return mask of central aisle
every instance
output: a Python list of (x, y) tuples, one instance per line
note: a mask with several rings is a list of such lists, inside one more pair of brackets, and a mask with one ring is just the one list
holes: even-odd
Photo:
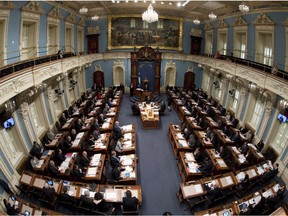
[[(143, 130), (141, 123), (140, 116), (132, 116), (131, 104), (128, 94), (124, 94), (119, 116), (119, 121), (120, 125), (124, 125), (133, 123), (136, 125), (137, 143), (138, 169), (138, 182), (142, 187), (142, 194), (143, 202), (139, 213), (146, 215), (161, 215), (165, 212), (168, 211), (175, 215), (189, 214), (189, 211), (184, 211), (187, 207), (187, 205), (181, 204), (175, 195), (178, 190), (180, 185), (180, 177), (178, 168), (167, 136), (169, 124), (180, 124), (180, 120), (174, 110), (170, 112), (166, 109), (165, 115), (160, 117), (160, 128), (155, 130)], [(162, 99), (166, 102), (166, 96)]]

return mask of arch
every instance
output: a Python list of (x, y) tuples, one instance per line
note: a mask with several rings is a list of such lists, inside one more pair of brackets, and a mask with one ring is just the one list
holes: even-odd
[(122, 83), (125, 85), (125, 67), (124, 62), (123, 62), (119, 60), (118, 61), (114, 61), (113, 68), (113, 86), (119, 86), (121, 82)]
[(195, 73), (193, 71), (193, 67), (190, 66), (190, 68), (189, 66), (184, 76), (184, 85), (183, 85), (185, 89), (190, 90), (192, 90), (195, 84), (194, 85), (195, 79)]
[(167, 62), (165, 68), (164, 72), (165, 76), (164, 86), (168, 86), (167, 85), (171, 86), (175, 86), (176, 82), (176, 63), (171, 61), (169, 62)]
[(95, 68), (95, 72), (93, 74), (93, 83), (97, 85), (95, 86), (100, 86), (104, 88), (105, 88), (104, 81), (104, 72), (103, 72), (101, 67), (100, 65), (96, 65)]

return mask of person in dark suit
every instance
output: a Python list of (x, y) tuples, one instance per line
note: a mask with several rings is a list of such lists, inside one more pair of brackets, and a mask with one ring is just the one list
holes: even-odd
[(35, 141), (33, 141), (33, 146), (31, 150), (30, 149), (30, 153), (33, 157), (34, 156), (38, 159), (40, 159), (42, 155), (43, 151), (44, 148), (39, 144)]
[(119, 166), (117, 166), (113, 168), (112, 171), (111, 176), (111, 180), (116, 181), (118, 181), (123, 178), (121, 176), (120, 178), (121, 172), (121, 167)]
[(246, 189), (250, 186), (251, 182), (250, 181), (248, 173), (247, 175), (246, 173), (244, 178), (240, 183), (238, 187), (238, 189), (242, 190)]
[(52, 160), (50, 160), (48, 166), (48, 170), (51, 174), (52, 176), (56, 176), (60, 173), (58, 167), (56, 166), (54, 161)]
[(191, 134), (191, 132), (187, 129), (189, 128), (185, 128), (183, 132), (183, 137), (187, 140), (188, 140)]
[(70, 136), (72, 141), (74, 141), (76, 139), (77, 135), (77, 133), (75, 129), (73, 129), (75, 128), (71, 129)]
[(75, 122), (74, 127), (77, 133), (79, 133), (82, 128), (83, 124), (82, 125), (82, 121), (83, 120), (79, 119)]
[(94, 145), (91, 146), (87, 141), (83, 141), (81, 144), (81, 147), (82, 151), (88, 152), (87, 153), (88, 155), (92, 155), (93, 153)]
[(111, 156), (110, 161), (112, 168), (114, 168), (120, 166), (121, 166), (121, 162), (119, 158), (118, 159), (117, 155), (115, 151), (111, 151)]
[(214, 200), (222, 196), (222, 191), (220, 187), (216, 182), (215, 184), (210, 187), (207, 192), (207, 197), (210, 202), (216, 201)]
[(103, 124), (105, 121), (104, 115), (101, 113), (98, 118), (98, 122), (100, 126), (103, 125)]
[(82, 180), (85, 175), (85, 173), (76, 163), (73, 168), (73, 172), (72, 173), (73, 177), (77, 180)]
[(85, 151), (83, 151), (81, 156), (79, 160), (79, 166), (81, 167), (85, 167), (89, 166), (90, 162), (90, 160), (87, 156), (87, 152)]
[(7, 214), (10, 215), (19, 215), (19, 214), (21, 210), (19, 208), (18, 209), (16, 205), (12, 205), (5, 199), (3, 199), (3, 202), (6, 209)]
[(194, 150), (195, 150), (197, 146), (196, 139), (194, 135), (195, 134), (191, 134), (189, 137), (188, 143), (189, 147), (193, 149)]
[(93, 199), (90, 197), (90, 193), (89, 190), (85, 190), (84, 195), (81, 195), (80, 198), (82, 204), (81, 206), (85, 208), (92, 209), (94, 205), (93, 203)]
[(95, 193), (93, 203), (94, 204), (93, 209), (100, 212), (104, 212), (103, 213), (108, 211), (110, 207), (108, 203), (104, 200), (106, 199), (103, 199), (103, 195), (100, 192), (96, 192), (98, 193)]
[(136, 211), (138, 210), (137, 208), (138, 204), (138, 200), (134, 195), (132, 198), (132, 194), (130, 190), (127, 190), (125, 194), (127, 194), (125, 195), (127, 196), (122, 198), (123, 204), (123, 211)]
[(232, 139), (232, 140), (236, 145), (240, 145), (239, 144), (241, 141), (240, 132), (238, 131), (237, 130)]
[(63, 152), (63, 153), (67, 153), (70, 149), (72, 145), (72, 140), (71, 136), (65, 136), (62, 142), (60, 143), (59, 148), (61, 148)]
[(116, 121), (113, 127), (113, 134), (115, 138), (115, 140), (118, 140), (122, 135), (122, 129), (119, 125), (119, 123), (120, 122)]
[(134, 91), (134, 86), (132, 82), (130, 84), (130, 97), (133, 97)]
[(203, 162), (199, 168), (200, 171), (203, 172), (210, 173), (212, 171), (213, 165), (212, 161), (209, 159), (207, 159), (207, 160)]
[(257, 148), (259, 152), (261, 152), (264, 146), (264, 143), (262, 139), (257, 143), (256, 148)]
[(69, 189), (68, 188), (70, 187), (64, 186), (63, 189), (62, 193), (59, 194), (58, 199), (59, 201), (66, 202), (73, 204), (75, 204), (76, 201), (74, 197), (70, 196), (68, 193)]
[(95, 82), (92, 87), (91, 86), (92, 91), (96, 91), (97, 90), (97, 86)]
[(57, 149), (56, 148), (55, 153), (53, 157), (53, 160), (57, 166), (60, 166), (61, 164), (66, 158), (64, 154), (62, 154), (62, 150), (61, 149)]
[(239, 149), (240, 152), (245, 155), (248, 151), (249, 149), (248, 142), (245, 142)]
[(56, 199), (57, 195), (55, 190), (53, 186), (50, 186), (46, 183), (45, 182), (43, 189), (43, 193), (46, 200), (50, 201), (54, 201)]
[(65, 116), (65, 113), (62, 113), (59, 119), (59, 121), (62, 127), (67, 121), (67, 120)]
[(100, 132), (98, 127), (97, 129), (93, 130), (93, 134), (94, 140), (98, 140), (100, 136)]

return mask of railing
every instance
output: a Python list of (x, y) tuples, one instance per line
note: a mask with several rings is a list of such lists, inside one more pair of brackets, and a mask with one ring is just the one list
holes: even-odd
[[(220, 59), (223, 60), (230, 61), (234, 63), (243, 65), (257, 69), (262, 71), (266, 73), (269, 73), (282, 78), (288, 80), (288, 72), (281, 70), (274, 66), (275, 67), (268, 66), (270, 65), (261, 64), (261, 63), (249, 60), (236, 57), (232, 56), (222, 55), (220, 55)], [(205, 54), (200, 54), (200, 56), (207, 56), (205, 57), (215, 58), (215, 55)]]

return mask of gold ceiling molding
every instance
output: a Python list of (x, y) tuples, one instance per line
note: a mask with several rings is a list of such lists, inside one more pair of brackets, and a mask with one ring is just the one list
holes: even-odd
[(213, 30), (213, 25), (212, 27), (211, 23), (206, 23), (204, 29), (206, 31)]
[(288, 27), (288, 16), (286, 19), (282, 24), (286, 27)]
[(85, 20), (82, 18), (81, 17), (78, 23), (78, 25), (84, 27), (85, 25)]
[(223, 19), (221, 20), (219, 20), (218, 25), (218, 29), (228, 28), (228, 26)]
[(70, 13), (66, 19), (66, 20), (64, 21), (69, 22), (73, 24), (77, 23), (76, 22), (75, 15), (71, 13)]
[(191, 28), (190, 35), (191, 36), (201, 37), (202, 35), (202, 30), (200, 29), (195, 28)]
[(61, 12), (60, 14), (60, 9), (57, 7), (55, 7), (51, 10), (50, 11), (47, 15), (49, 16), (47, 17), (50, 17), (58, 19), (62, 19)]
[(238, 16), (233, 24), (235, 26), (247, 26), (248, 25), (246, 21), (244, 20), (242, 16)]
[(266, 13), (263, 13), (259, 14), (254, 22), (254, 25), (273, 25), (275, 24), (274, 21), (273, 21), (268, 17)]
[(35, 13), (40, 14), (42, 14), (44, 11), (41, 7), (40, 3), (36, 1), (33, 1), (29, 2), (21, 8), (22, 10), (23, 11)]

